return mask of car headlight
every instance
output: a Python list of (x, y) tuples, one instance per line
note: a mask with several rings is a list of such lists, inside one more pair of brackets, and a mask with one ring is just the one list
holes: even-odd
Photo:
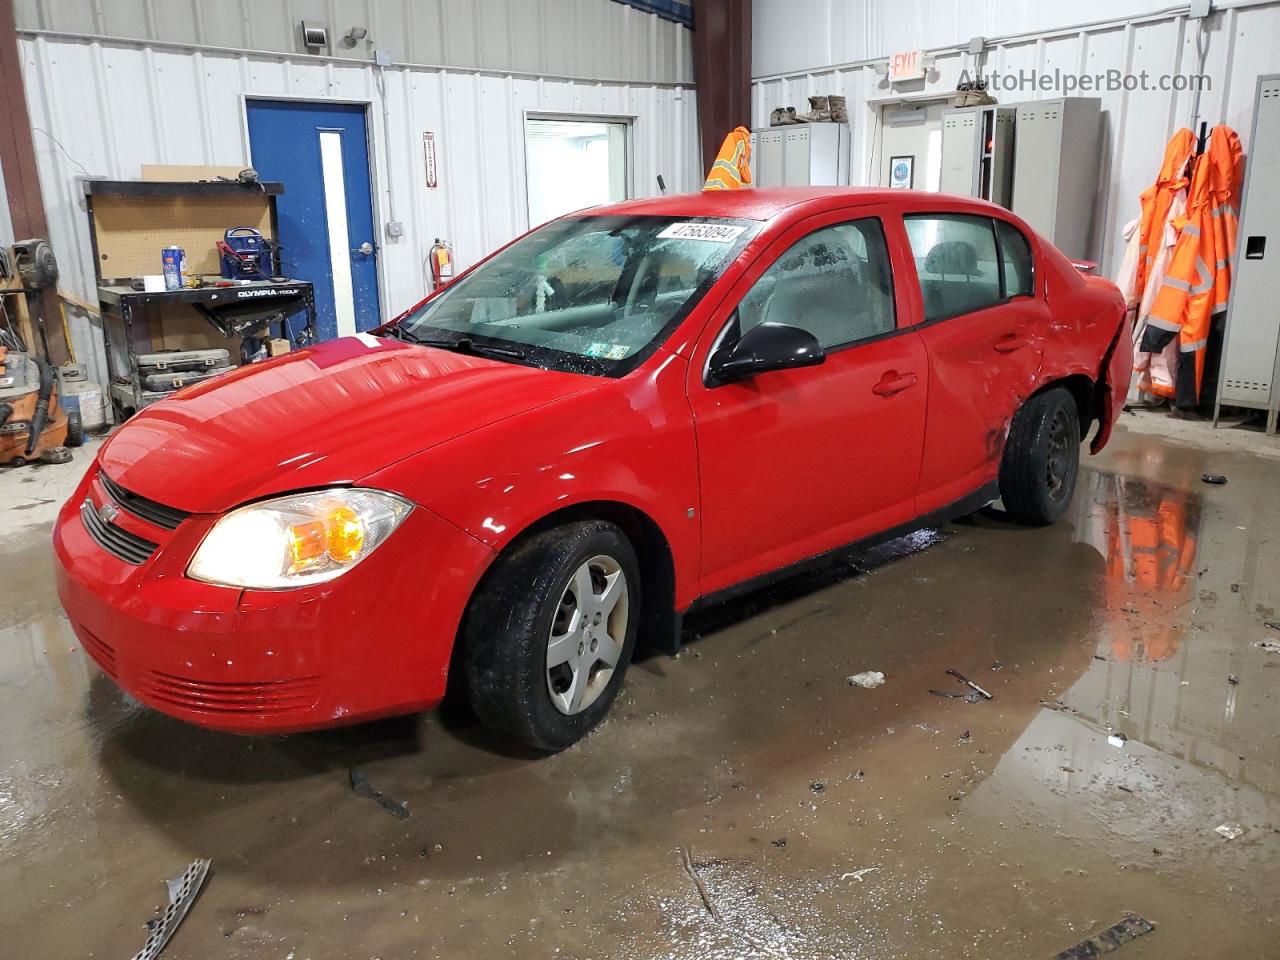
[(188, 568), (188, 576), (208, 583), (255, 589), (281, 589), (305, 586), (332, 580), (354, 567), (385, 541), (412, 508), (408, 502), (391, 494), (360, 488), (335, 488), (276, 498), (236, 509), (218, 520), (198, 548)]

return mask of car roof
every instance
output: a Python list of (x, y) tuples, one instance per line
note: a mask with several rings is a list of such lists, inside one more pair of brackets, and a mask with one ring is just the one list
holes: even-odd
[[(694, 217), (722, 217), (767, 221), (793, 207), (802, 205), (813, 210), (873, 203), (886, 203), (914, 207), (923, 196), (936, 202), (942, 195), (932, 192), (866, 187), (817, 186), (754, 188), (723, 191), (717, 190), (632, 200), (578, 211), (576, 216), (612, 215)], [(946, 196), (947, 201), (970, 204), (976, 212), (995, 209), (991, 204), (970, 197)]]

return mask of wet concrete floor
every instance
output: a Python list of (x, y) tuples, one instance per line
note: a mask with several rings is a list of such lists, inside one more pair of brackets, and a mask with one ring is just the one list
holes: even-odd
[[(198, 856), (214, 860), (209, 880), (165, 958), (384, 958), (1050, 957), (1134, 910), (1158, 929), (1120, 948), (1124, 957), (1280, 957), (1280, 655), (1257, 645), (1280, 638), (1264, 621), (1280, 619), (1280, 460), (1190, 448), (1123, 430), (1103, 457), (1089, 459), (1070, 519), (1043, 531), (1013, 527), (993, 511), (910, 538), (687, 621), (687, 648), (678, 659), (649, 656), (634, 666), (611, 720), (581, 745), (549, 760), (509, 755), (455, 710), (313, 735), (250, 740), (198, 730), (143, 708), (116, 690), (77, 649), (50, 582), (47, 521), (12, 529), (23, 503), (1, 504), (0, 605), (0, 956), (127, 958), (143, 945), (144, 923), (165, 900), (164, 883)], [(400, 821), (348, 786), (353, 765), (412, 813)], [(959, 670), (995, 696), (978, 704), (928, 693), (965, 690), (945, 670)], [(884, 671), (885, 685), (863, 690), (845, 679), (864, 670)], [(720, 920), (716, 921), (684, 866), (684, 849)], [(1230, 476), (1223, 488), (1201, 483), (1206, 469)], [(1245, 832), (1229, 841), (1214, 829), (1237, 822)]]

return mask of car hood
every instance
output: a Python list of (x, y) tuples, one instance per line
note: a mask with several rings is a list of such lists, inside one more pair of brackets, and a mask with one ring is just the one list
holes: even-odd
[(310, 487), (352, 483), (398, 460), (464, 434), (596, 385), (599, 379), (444, 351), (363, 334), (331, 341), (258, 364), (244, 366), (150, 406), (120, 427), (100, 452), (101, 467), (116, 483), (137, 494), (189, 512), (219, 512), (256, 498)]

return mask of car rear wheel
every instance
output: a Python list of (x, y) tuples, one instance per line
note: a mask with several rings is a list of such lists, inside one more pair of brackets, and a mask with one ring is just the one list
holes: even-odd
[(1078, 409), (1072, 394), (1064, 388), (1054, 388), (1032, 397), (1015, 415), (1006, 443), (999, 478), (1001, 498), (1007, 512), (1018, 522), (1035, 525), (1046, 525), (1057, 521), (1065, 512), (1072, 498), (1079, 470), (1081, 435)]
[(555, 752), (572, 745), (603, 719), (620, 687), (634, 647), (640, 612), (640, 580), (635, 552), (619, 528), (602, 521), (587, 521), (556, 528), (533, 536), (499, 559), (472, 600), (464, 627), (463, 648), (468, 693), (473, 711), (486, 725), (536, 750)]

